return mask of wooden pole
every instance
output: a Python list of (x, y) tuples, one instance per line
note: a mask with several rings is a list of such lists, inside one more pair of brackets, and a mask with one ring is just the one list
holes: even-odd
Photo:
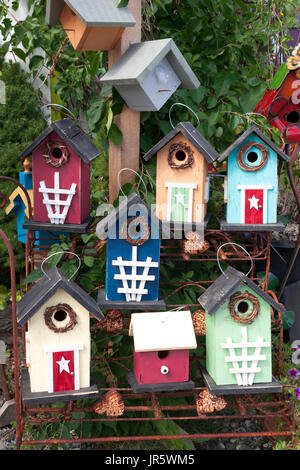
[[(125, 103), (122, 113), (116, 116), (114, 122), (119, 128), (123, 135), (122, 144), (118, 146), (109, 141), (109, 197), (111, 204), (117, 197), (119, 192), (118, 179), (118, 173), (123, 168), (130, 168), (136, 171), (139, 169), (140, 143), (140, 112), (131, 110)], [(141, 0), (129, 0), (128, 7), (136, 21), (136, 26), (126, 28), (116, 47), (108, 53), (108, 68), (110, 69), (118, 59), (122, 56), (132, 42), (141, 42)], [(135, 178), (135, 173), (128, 171), (123, 171), (119, 176), (120, 186), (126, 182), (134, 182)]]

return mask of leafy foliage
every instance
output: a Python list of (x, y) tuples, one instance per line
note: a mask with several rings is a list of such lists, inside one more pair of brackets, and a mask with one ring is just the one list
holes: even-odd
[[(143, 0), (143, 21), (142, 28), (144, 41), (172, 37), (202, 84), (197, 90), (188, 91), (179, 89), (159, 112), (141, 112), (141, 154), (145, 153), (172, 128), (168, 111), (174, 103), (182, 103), (189, 107), (193, 113), (178, 104), (172, 113), (173, 123), (190, 120), (195, 123), (195, 112), (200, 122), (199, 130), (220, 153), (235, 139), (236, 135), (255, 121), (263, 131), (271, 136), (278, 145), (282, 138), (276, 129), (271, 129), (265, 119), (251, 114), (270, 83), (283, 55), (287, 53), (288, 29), (294, 22), (294, 12), (300, 5), (300, 0), (232, 0), (228, 3), (221, 0)], [(99, 79), (107, 70), (107, 53), (102, 51), (94, 52), (74, 51), (60, 25), (48, 27), (45, 21), (45, 0), (27, 0), (31, 12), (24, 21), (13, 24), (13, 17), (20, 1), (14, 0), (10, 8), (0, 0), (0, 30), (4, 38), (0, 53), (3, 57), (10, 48), (17, 58), (28, 64), (33, 78), (37, 76), (46, 81), (50, 76), (56, 101), (69, 110), (59, 109), (60, 117), (72, 114), (80, 125), (84, 123), (88, 133), (96, 138), (96, 143), (103, 155), (92, 163), (92, 214), (100, 201), (107, 200), (108, 176), (108, 140), (119, 146), (122, 141), (122, 135), (113, 118), (121, 112), (124, 103), (116, 91), (100, 84)], [(161, 281), (187, 282), (191, 284), (172, 295), (172, 303), (183, 305), (187, 303), (196, 304), (199, 293), (192, 284), (195, 280), (214, 280), (218, 275), (215, 262), (197, 263), (192, 261), (186, 271), (171, 260), (165, 260), (161, 265)], [(124, 370), (108, 360), (112, 356), (119, 355), (127, 357), (132, 354), (132, 342), (127, 336), (117, 335), (112, 337), (97, 335), (92, 344), (92, 354), (102, 362), (95, 372), (95, 379), (104, 382), (124, 380)], [(101, 247), (101, 260), (95, 261), (95, 237), (82, 235), (79, 253), (83, 261), (78, 275), (74, 278), (88, 293), (94, 293), (95, 288), (105, 281), (105, 246)], [(147, 426), (156, 426), (156, 431), (177, 434), (175, 423), (158, 422), (153, 424), (112, 423), (112, 432), (127, 435), (148, 433)], [(140, 194), (147, 204), (155, 203), (155, 162), (153, 158), (146, 164), (141, 162), (142, 176), (146, 188), (138, 181)], [(51, 258), (51, 265), (60, 264), (61, 268), (70, 278), (77, 268), (75, 259), (64, 260), (58, 253), (62, 248), (67, 251), (71, 248), (68, 241), (61, 245), (54, 245), (49, 253), (58, 255)], [(68, 436), (70, 432), (68, 423), (43, 427), (39, 431), (45, 435)], [(217, 179), (213, 183), (214, 195), (210, 201), (211, 208), (215, 214), (221, 210), (220, 197), (222, 189)], [(27, 126), (22, 135), (22, 143), (37, 136), (41, 130), (37, 125), (29, 136), (30, 115), (23, 115)], [(87, 436), (98, 435), (106, 424), (84, 424)], [(20, 116), (20, 109), (27, 108), (25, 103), (21, 102), (18, 94), (16, 115)], [(42, 273), (37, 270), (25, 282), (32, 282), (38, 279)], [(122, 189), (127, 194), (134, 190), (133, 185), (127, 183)], [(165, 286), (162, 293), (165, 297), (171, 293), (171, 288)], [(127, 6), (127, 0), (120, 0), (118, 7)], [(201, 343), (195, 354), (204, 352)], [(12, 142), (19, 142), (20, 136), (14, 136)], [(9, 135), (10, 125), (4, 130)], [(9, 169), (10, 176), (17, 170)], [(101, 348), (111, 351), (104, 354)], [(20, 118), (12, 128), (20, 123)]]
[[(4, 81), (6, 88), (6, 104), (0, 104), (0, 175), (7, 176), (19, 180), (18, 172), (23, 170), (22, 163), (18, 158), (21, 151), (29, 145), (36, 136), (44, 130), (46, 124), (41, 112), (37, 95), (29, 81), (29, 75), (24, 72), (18, 63), (4, 63), (1, 67), (1, 80)], [(0, 226), (5, 227), (5, 231), (12, 243), (16, 259), (16, 268), (19, 273), (24, 263), (24, 245), (16, 239), (16, 219), (15, 215), (5, 216), (4, 210), (0, 212)], [(2, 267), (9, 268), (9, 261), (6, 248), (1, 240), (0, 242), (0, 262)], [(17, 187), (11, 183), (1, 181), (0, 191), (7, 196)], [(8, 279), (3, 270), (3, 283)]]

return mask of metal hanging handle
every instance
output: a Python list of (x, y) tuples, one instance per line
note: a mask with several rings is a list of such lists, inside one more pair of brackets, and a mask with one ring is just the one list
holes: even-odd
[(146, 197), (148, 194), (148, 193), (146, 185), (143, 179), (139, 174), (139, 173), (134, 170), (130, 168), (123, 168), (118, 172), (117, 177), (117, 182), (120, 190), (123, 195), (124, 196), (126, 197), (125, 193), (124, 193), (120, 184), (120, 174), (124, 171), (131, 171), (137, 175), (142, 183), (143, 183), (146, 193)]
[(186, 108), (196, 117), (197, 121), (197, 128), (200, 124), (200, 121), (198, 116), (197, 116), (196, 112), (187, 105), (183, 103), (177, 102), (172, 104), (169, 110), (169, 121), (173, 129), (174, 129), (175, 125), (174, 127), (171, 117), (171, 111), (173, 107), (177, 105), (182, 106)]
[(249, 270), (246, 275), (247, 277), (252, 270), (253, 268), (253, 260), (252, 258), (246, 249), (242, 246), (236, 243), (230, 242), (228, 242), (223, 244), (218, 248), (217, 253), (217, 262), (220, 270), (222, 274), (226, 277), (226, 276), (220, 264), (219, 257), (219, 252), (222, 248), (223, 247), (227, 245), (234, 245), (242, 249), (248, 256), (250, 260), (251, 264), (250, 270)]
[(57, 252), (50, 255), (46, 258), (45, 258), (41, 264), (41, 268), (40, 268), (43, 274), (49, 279), (50, 279), (46, 272), (43, 270), (43, 266), (46, 261), (47, 261), (52, 257), (59, 254), (71, 254), (77, 257), (78, 261), (79, 261), (79, 265), (77, 269), (69, 279), (70, 280), (77, 274), (81, 266), (81, 260), (79, 256), (76, 253), (68, 251), (60, 251), (62, 252)]
[(76, 120), (78, 119), (75, 116), (69, 109), (62, 105), (54, 103), (48, 103), (50, 104), (43, 105), (42, 108), (54, 106), (64, 109)]

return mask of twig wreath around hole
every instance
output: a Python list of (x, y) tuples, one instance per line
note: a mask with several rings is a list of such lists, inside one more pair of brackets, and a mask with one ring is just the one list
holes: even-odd
[[(240, 323), (247, 324), (251, 324), (256, 318), (260, 310), (260, 306), (259, 301), (254, 295), (247, 291), (242, 293), (238, 292), (230, 297), (229, 306), (230, 315), (232, 319)], [(253, 310), (249, 311), (249, 303), (252, 307)]]
[[(65, 304), (58, 304), (58, 305), (47, 308), (44, 314), (44, 319), (47, 326), (53, 331), (57, 333), (61, 333), (69, 331), (73, 329), (77, 323), (77, 317), (75, 312), (69, 305)], [(68, 317), (69, 317), (69, 322), (62, 327), (58, 327), (53, 321), (53, 317), (55, 321), (55, 314), (58, 318), (58, 321), (61, 321)]]
[(56, 168), (59, 168), (66, 164), (69, 158), (69, 152), (66, 146), (63, 142), (48, 141), (46, 144), (45, 149), (43, 155), (43, 157), (46, 163)]
[(171, 145), (169, 149), (168, 158), (168, 162), (171, 168), (178, 169), (184, 169), (192, 166), (194, 162), (193, 150), (188, 145), (183, 142), (178, 142)]
[(142, 216), (136, 217), (131, 217), (122, 225), (121, 230), (121, 238), (127, 240), (131, 245), (138, 246), (142, 245), (149, 239), (150, 235), (150, 229), (149, 224), (147, 218)]
[[(267, 148), (262, 144), (258, 143), (259, 142), (250, 141), (241, 146), (238, 152), (237, 157), (237, 161), (239, 166), (244, 170), (250, 172), (258, 171), (265, 166), (268, 156), (269, 152)], [(260, 163), (256, 165), (251, 166), (245, 162), (245, 157), (247, 153), (251, 148), (257, 149), (261, 152), (262, 156)]]

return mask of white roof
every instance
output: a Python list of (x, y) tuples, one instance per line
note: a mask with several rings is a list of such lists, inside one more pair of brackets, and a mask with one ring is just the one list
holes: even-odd
[(142, 83), (147, 76), (152, 72), (161, 61), (166, 57), (170, 64), (182, 83), (181, 88), (190, 89), (198, 88), (200, 83), (180, 51), (172, 39), (168, 38), (131, 44), (125, 52), (104, 76), (99, 81), (112, 85), (133, 85)]
[(46, 17), (47, 23), (52, 25), (59, 24), (59, 18), (66, 3), (78, 17), (89, 27), (119, 27), (134, 26), (136, 22), (128, 7), (117, 8), (118, 0), (47, 0)]
[(167, 350), (193, 349), (197, 348), (197, 344), (190, 311), (168, 311), (166, 312), (157, 312), (135, 313), (131, 314), (131, 320), (129, 330), (129, 335), (134, 337), (135, 352), (141, 352)]

